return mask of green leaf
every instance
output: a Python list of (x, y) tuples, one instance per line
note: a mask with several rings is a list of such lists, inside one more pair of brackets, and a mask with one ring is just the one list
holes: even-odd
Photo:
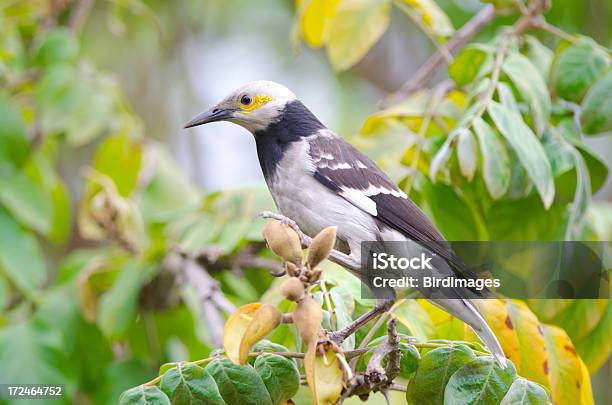
[(550, 207), (554, 199), (555, 192), (551, 166), (544, 150), (538, 139), (529, 127), (523, 122), (522, 117), (496, 102), (491, 101), (488, 106), (487, 110), (501, 133), (506, 139), (515, 151), (521, 163), (527, 171), (531, 179), (535, 185), (546, 208)]
[(596, 193), (603, 185), (607, 178), (609, 169), (599, 156), (592, 151), (582, 140), (577, 127), (572, 118), (564, 118), (558, 124), (558, 129), (565, 139), (576, 147), (579, 151), (584, 159), (588, 169), (591, 182), (592, 194)]
[[(608, 299), (606, 307), (599, 321), (594, 329), (590, 330), (587, 336), (576, 343), (576, 348), (581, 357), (588, 367), (589, 371), (593, 374), (606, 363), (612, 351), (612, 341), (610, 338), (610, 332), (612, 329), (612, 300)], [(585, 314), (585, 319), (593, 318), (591, 312)], [(612, 222), (612, 215), (608, 215), (607, 220)], [(603, 222), (607, 219), (603, 219)]]
[(570, 208), (570, 216), (568, 220), (567, 228), (565, 236), (565, 240), (573, 240), (578, 239), (581, 233), (585, 218), (586, 211), (591, 201), (591, 187), (588, 169), (584, 159), (578, 150), (570, 146), (572, 155), (575, 160), (577, 183), (573, 202)]
[(400, 350), (401, 354), (400, 365), (400, 376), (401, 376), (407, 379), (411, 378), (413, 374), (417, 371), (421, 358), (418, 349), (413, 345), (408, 343), (400, 342)]
[(511, 88), (508, 84), (504, 82), (500, 82), (497, 87), (497, 91), (499, 96), (499, 100), (502, 105), (514, 112), (520, 115), (520, 110)]
[(470, 181), (472, 181), (477, 167), (478, 159), (476, 142), (474, 136), (470, 130), (460, 132), (457, 143), (457, 154), (461, 173)]
[(454, 59), (448, 68), (448, 75), (460, 86), (464, 86), (472, 83), (479, 73), (485, 61), (490, 54), (490, 49), (487, 47), (482, 45), (474, 44), (465, 47)]
[(329, 23), (329, 27), (327, 35), (327, 54), (334, 69), (338, 71), (346, 70), (359, 61), (366, 54), (388, 27), (390, 16), (390, 0), (348, 0), (340, 3), (333, 18)]
[(442, 145), (438, 150), (432, 160), (431, 163), (429, 176), (432, 182), (435, 182), (439, 171), (447, 164), (451, 156), (452, 152), (452, 145), (454, 141), (461, 133), (467, 130), (464, 128), (459, 128), (450, 133)]
[(63, 355), (62, 342), (59, 333), (48, 329), (38, 322), (28, 321), (23, 323), (8, 326), (0, 330), (0, 365), (0, 379), (3, 383), (10, 382), (14, 384), (49, 384), (51, 380), (58, 383), (66, 381), (64, 369), (65, 359)]
[(101, 299), (98, 312), (98, 320), (99, 326), (106, 335), (112, 337), (119, 337), (124, 333), (135, 318), (136, 306), (140, 290), (143, 284), (158, 268), (153, 265), (144, 265), (135, 259), (131, 259), (122, 265), (121, 271), (111, 289), (104, 294)]
[(215, 381), (210, 374), (201, 367), (193, 364), (184, 364), (179, 363), (176, 367), (171, 369), (164, 374), (161, 380), (160, 385), (161, 390), (168, 396), (173, 405), (196, 404), (225, 405), (225, 403), (219, 392)]
[(538, 70), (528, 58), (517, 52), (510, 52), (502, 67), (503, 71), (508, 75), (519, 91), (521, 96), (528, 104), (534, 121), (534, 125), (537, 134), (541, 134), (547, 127), (551, 109), (551, 102), (549, 93), (545, 82)]
[(5, 278), (0, 273), (0, 311), (3, 311), (7, 304), (8, 304), (10, 297), (10, 292), (8, 284)]
[(142, 159), (142, 148), (141, 143), (127, 135), (117, 135), (106, 137), (97, 150), (94, 159), (94, 168), (101, 173), (110, 177), (115, 184), (120, 195), (125, 196), (129, 196), (136, 186)]
[(272, 401), (264, 383), (262, 379), (252, 366), (248, 365), (241, 366), (233, 364), (227, 359), (223, 358), (212, 362), (205, 368), (216, 381), (219, 391), (224, 400), (228, 404), (255, 405), (272, 405)]
[(612, 131), (612, 71), (609, 71), (590, 88), (583, 101), (580, 118), (583, 130), (585, 134), (595, 134), (603, 132)]
[(24, 174), (7, 166), (0, 167), (0, 204), (4, 205), (14, 216), (18, 220), (23, 224), (35, 230), (42, 235), (48, 235), (51, 230), (51, 224), (53, 208), (47, 195), (41, 187)]
[(527, 56), (538, 70), (546, 82), (549, 75), (550, 68), (553, 58), (553, 52), (549, 48), (544, 45), (535, 37), (530, 35), (526, 35), (525, 37), (527, 44)]
[(119, 405), (170, 405), (171, 403), (167, 396), (156, 386), (146, 386), (142, 385), (123, 392), (119, 399)]
[(512, 384), (500, 404), (501, 405), (545, 405), (549, 403), (549, 399), (545, 389), (540, 385), (520, 377), (519, 376)]
[(475, 358), (473, 351), (468, 347), (464, 345), (452, 345), (452, 346), (437, 348), (428, 352), (423, 356), (419, 367), (416, 374), (410, 381), (407, 391), (406, 398), (409, 404), (429, 405), (442, 404), (444, 399), (444, 393), (446, 385), (453, 374), (467, 362)]
[[(337, 329), (341, 329), (352, 322), (351, 312), (345, 303), (345, 296), (341, 287), (334, 287), (329, 292), (330, 298), (334, 308), (334, 313), (336, 320), (336, 325)], [(345, 350), (353, 350), (355, 347), (355, 336), (353, 335), (342, 342), (342, 348)]]
[(552, 85), (558, 96), (567, 100), (578, 102), (582, 100), (586, 92), (609, 64), (609, 58), (605, 51), (590, 39), (584, 38), (577, 43), (569, 46), (565, 44), (561, 45), (557, 52), (551, 71), (551, 79)]
[(11, 103), (10, 99), (4, 94), (0, 92), (0, 122), (3, 122), (0, 126), (0, 162), (9, 162), (15, 166), (21, 165), (29, 153), (29, 143), (27, 137), (25, 125), (19, 112)]
[(491, 356), (477, 358), (464, 365), (451, 376), (445, 389), (444, 396), (444, 404), (449, 405), (470, 404), (474, 405), (497, 404), (501, 402), (516, 377), (516, 370), (512, 362), (507, 362), (508, 366), (502, 370)]
[(478, 227), (474, 215), (480, 215), (474, 212), (462, 197), (451, 187), (440, 182), (433, 184), (424, 182), (423, 189), (424, 196), (433, 217), (435, 223), (445, 237), (450, 240), (478, 240)]
[(300, 383), (300, 375), (296, 365), (292, 360), (285, 357), (273, 354), (262, 354), (256, 358), (254, 365), (255, 369), (263, 381), (272, 400), (273, 404), (277, 405), (284, 404), (286, 400), (290, 399), (297, 393)]
[[(104, 132), (113, 121), (113, 113), (116, 88), (113, 81), (100, 75), (95, 72), (80, 65), (76, 67), (71, 65), (59, 64), (46, 69), (36, 89), (36, 99), (41, 118), (40, 123), (43, 132), (52, 134), (57, 133), (65, 134), (67, 142), (73, 146), (80, 146), (89, 142)], [(120, 118), (123, 126), (128, 121), (126, 112), (121, 116), (116, 113), (115, 117)]]
[(31, 299), (36, 299), (38, 287), (42, 284), (46, 276), (45, 261), (37, 241), (33, 235), (20, 227), (17, 223), (2, 210), (0, 208), (0, 268), (22, 293)]
[(77, 40), (67, 28), (62, 27), (56, 29), (41, 36), (39, 41), (35, 46), (33, 62), (44, 67), (56, 64), (68, 63), (73, 62), (77, 58), (79, 50), (79, 45)]
[(510, 183), (510, 177), (511, 173), (509, 156), (505, 144), (487, 123), (483, 119), (479, 117), (473, 123), (474, 130), (478, 138), (483, 159), (483, 178), (488, 191), (490, 195), (493, 199), (500, 199), (506, 192)]

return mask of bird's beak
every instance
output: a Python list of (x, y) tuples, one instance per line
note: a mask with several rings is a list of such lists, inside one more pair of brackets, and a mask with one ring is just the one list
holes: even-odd
[(208, 123), (226, 120), (232, 117), (234, 110), (226, 109), (216, 107), (212, 109), (199, 114), (189, 121), (184, 127), (185, 129), (201, 125)]

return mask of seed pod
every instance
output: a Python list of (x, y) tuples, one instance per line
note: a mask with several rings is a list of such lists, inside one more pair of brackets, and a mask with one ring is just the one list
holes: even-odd
[(297, 266), (293, 263), (291, 262), (287, 262), (285, 263), (286, 267), (286, 270), (288, 275), (292, 277), (298, 277), (300, 272)]
[(262, 232), (271, 250), (278, 256), (288, 262), (294, 263), (297, 266), (301, 266), (303, 258), (303, 254), (299, 237), (295, 231), (289, 226), (284, 224), (277, 220), (272, 220), (265, 226)]
[(312, 272), (309, 278), (309, 282), (311, 283), (315, 283), (319, 281), (322, 274), (322, 270), (320, 268), (312, 270)]
[(321, 307), (311, 296), (307, 296), (299, 302), (292, 315), (293, 321), (303, 341), (307, 344), (312, 341), (317, 339), (321, 326), (323, 315)]
[(281, 292), (282, 296), (291, 301), (298, 302), (303, 296), (305, 291), (303, 283), (299, 279), (295, 277), (290, 277), (282, 283), (281, 288)]
[(324, 229), (317, 234), (313, 240), (308, 252), (308, 262), (311, 268), (314, 268), (329, 256), (335, 244), (337, 228), (335, 225)]
[(332, 403), (336, 403), (340, 396), (344, 385), (344, 372), (343, 367), (339, 360), (339, 356), (331, 345), (319, 344), (315, 341), (308, 343), (304, 359), (304, 365), (307, 382), (314, 400), (313, 403), (317, 405), (322, 405)]

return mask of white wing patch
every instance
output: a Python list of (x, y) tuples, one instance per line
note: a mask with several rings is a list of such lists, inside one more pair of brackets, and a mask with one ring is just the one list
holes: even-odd
[(376, 203), (360, 190), (350, 189), (343, 189), (340, 195), (354, 205), (373, 216), (377, 216), (377, 210)]

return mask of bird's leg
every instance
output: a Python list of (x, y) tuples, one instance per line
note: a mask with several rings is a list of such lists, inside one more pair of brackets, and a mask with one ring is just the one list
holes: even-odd
[[(301, 231), (299, 227), (294, 220), (280, 214), (269, 211), (262, 211), (256, 217), (275, 219), (291, 227), (298, 235), (303, 246), (308, 247), (312, 244), (312, 238)], [(339, 265), (353, 271), (358, 272), (360, 271), (360, 262), (348, 255), (333, 248), (328, 259)]]
[(328, 334), (329, 338), (338, 344), (340, 344), (347, 338), (368, 322), (387, 311), (394, 305), (394, 299), (385, 299), (378, 302), (376, 306), (346, 326), (339, 330)]

